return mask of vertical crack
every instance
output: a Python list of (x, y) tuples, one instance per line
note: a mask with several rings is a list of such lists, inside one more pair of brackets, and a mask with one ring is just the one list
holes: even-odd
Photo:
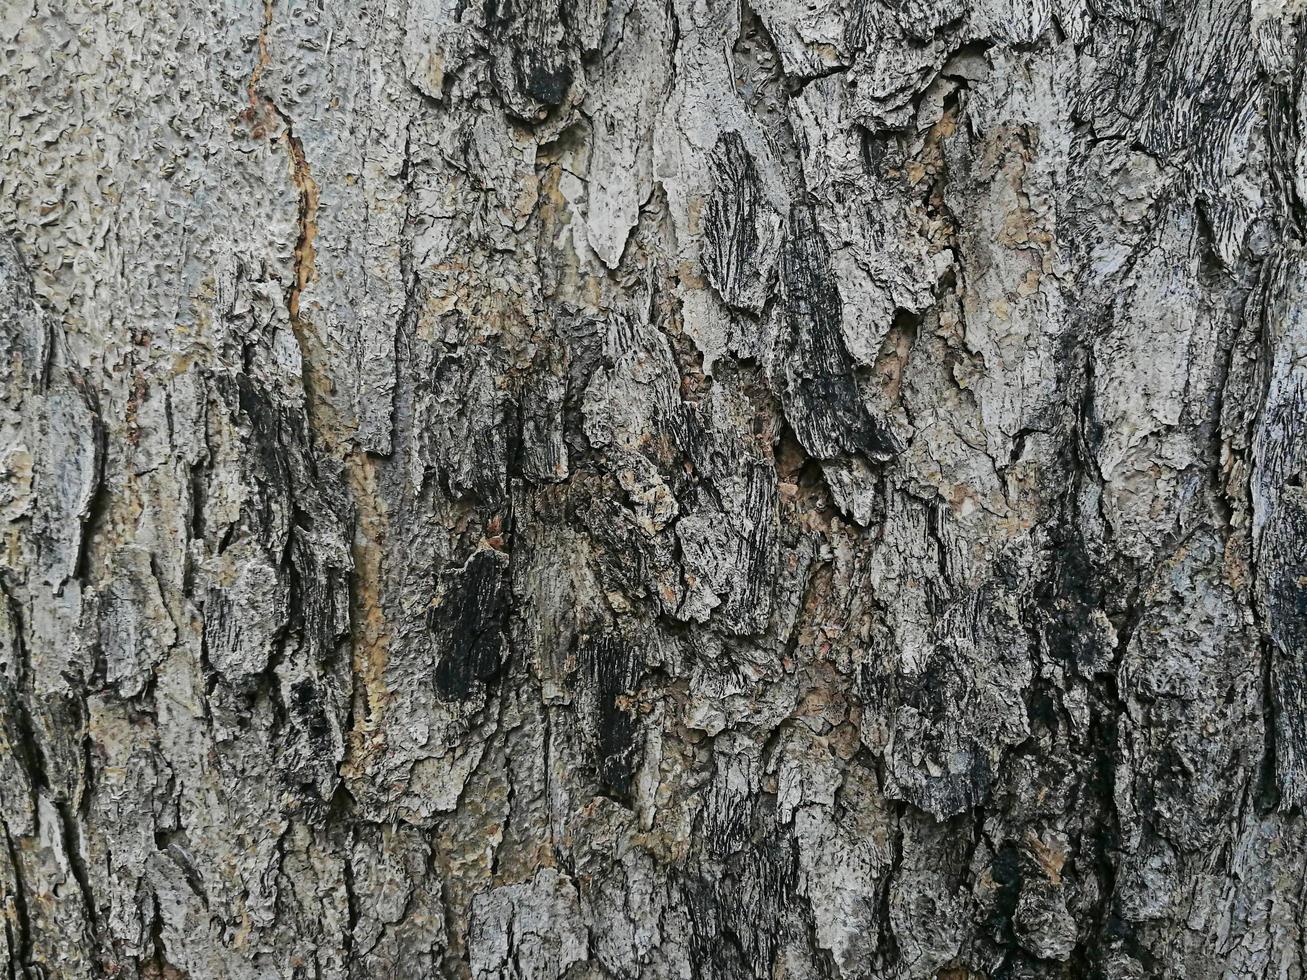
[(279, 105), (273, 97), (260, 90), (262, 80), (271, 63), (269, 39), (273, 21), (274, 0), (265, 0), (262, 25), (258, 37), (256, 62), (246, 86), (248, 106), (243, 116), (252, 126), (252, 135), (259, 137), (265, 133), (264, 122), (276, 121), (280, 126), (286, 147), (293, 185), (297, 193), (297, 235), (293, 253), (292, 274), (285, 301), (290, 326), (300, 350), (302, 376), (306, 398), (306, 411), (312, 432), (332, 445), (331, 431), (314, 424), (330, 404), (325, 397), (331, 386), (322, 364), (320, 341), (302, 312), (302, 297), (315, 272), (317, 223), (320, 194), (300, 137), (296, 135), (293, 119)]
[[(4, 832), (9, 861), (13, 877), (13, 916), (17, 920), (18, 932), (17, 943), (10, 942), (10, 948), (15, 954), (10, 963), (10, 974), (14, 977), (27, 977), (27, 964), (31, 961), (32, 947), (30, 915), (27, 904), (23, 874), (16, 846), (4, 823), (0, 820), (0, 827)], [(10, 925), (6, 922), (7, 932)]]
[(87, 868), (81, 845), (80, 832), (77, 822), (68, 804), (63, 802), (56, 802), (55, 807), (60, 824), (60, 829), (65, 853), (69, 867), (84, 903), (86, 911), (86, 920), (93, 933), (97, 931), (98, 920)]
[(306, 159), (301, 140), (294, 134), (291, 119), (276, 109), (285, 126), (285, 134), (292, 167), (292, 179), (299, 193), (299, 210), (298, 217), (299, 233), (294, 253), (293, 282), (288, 292), (287, 307), (292, 327), (303, 348), (308, 325), (302, 319), (300, 306), (303, 292), (313, 276), (316, 256), (315, 245), (319, 199), (319, 190)]

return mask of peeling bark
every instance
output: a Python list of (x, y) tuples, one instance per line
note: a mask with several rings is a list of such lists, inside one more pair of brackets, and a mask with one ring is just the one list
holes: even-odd
[(10, 978), (829, 978), (1302, 978), (1307, 971), (1307, 208), (1307, 16), (1299, 5), (1186, 0), (1176, 5), (995, 0), (660, 2), (649, 0), (35, 2), (0, 10), (0, 88), (9, 120), (0, 178), (0, 950)]

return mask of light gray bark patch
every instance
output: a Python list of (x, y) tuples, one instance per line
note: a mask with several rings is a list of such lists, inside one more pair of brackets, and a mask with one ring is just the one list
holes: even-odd
[(573, 965), (588, 959), (588, 935), (581, 917), (575, 886), (566, 876), (551, 868), (544, 868), (526, 883), (499, 887), (477, 896), (474, 905), (469, 937), (471, 976), (477, 980), (514, 976), (539, 980), (561, 980)]
[(1307, 662), (1301, 656), (1307, 642), (1307, 588), (1300, 571), (1307, 552), (1307, 378), (1299, 353), (1307, 337), (1307, 315), (1302, 304), (1305, 294), (1304, 262), (1301, 254), (1287, 254), (1276, 267), (1265, 315), (1270, 360), (1264, 406), (1254, 445), (1256, 464), (1252, 486), (1254, 546), (1258, 562), (1258, 597), (1269, 632), (1274, 738), (1272, 747), (1277, 787), (1285, 805), (1301, 805), (1307, 801)]
[(32, 523), (33, 540), (40, 556), (37, 568), (47, 586), (56, 591), (75, 575), (83, 554), (85, 529), (91, 517), (92, 504), (102, 479), (103, 453), (103, 427), (93, 401), (76, 375), (71, 375), (57, 352), (48, 380), (38, 381), (35, 414), (30, 423), (28, 444), (32, 446), (66, 446), (65, 452), (36, 452), (30, 490), (37, 509)]
[(105, 681), (117, 688), (124, 697), (133, 697), (140, 694), (152, 676), (153, 669), (176, 641), (177, 632), (163, 601), (149, 552), (138, 548), (123, 548), (117, 554), (114, 561), (118, 574), (107, 593), (95, 600), (98, 625), (99, 654), (105, 659)]
[(205, 566), (212, 582), (204, 597), (204, 647), (209, 664), (231, 683), (238, 684), (266, 669), (277, 641), (284, 631), (289, 620), (288, 591), (277, 569), (247, 539), (234, 543)]

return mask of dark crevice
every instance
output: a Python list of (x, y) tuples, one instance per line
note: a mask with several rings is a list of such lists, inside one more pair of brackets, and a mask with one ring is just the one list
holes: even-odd
[[(27, 977), (33, 951), (32, 940), (32, 930), (22, 865), (13, 839), (3, 821), (0, 821), (0, 828), (4, 829), (8, 858), (13, 874), (13, 893), (15, 917), (17, 921), (19, 933), (16, 949), (17, 954), (10, 962), (11, 976)], [(6, 916), (6, 929), (9, 921)]]

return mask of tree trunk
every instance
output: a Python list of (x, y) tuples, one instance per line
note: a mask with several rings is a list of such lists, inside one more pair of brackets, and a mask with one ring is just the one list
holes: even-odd
[(0, 952), (16, 978), (703, 978), (1300, 978), (1307, 974), (1307, 94), (1307, 13), (1301, 4), (1220, 0), (484, 0), (10, 0), (0, 8), (0, 90), (3, 96), (0, 421)]

